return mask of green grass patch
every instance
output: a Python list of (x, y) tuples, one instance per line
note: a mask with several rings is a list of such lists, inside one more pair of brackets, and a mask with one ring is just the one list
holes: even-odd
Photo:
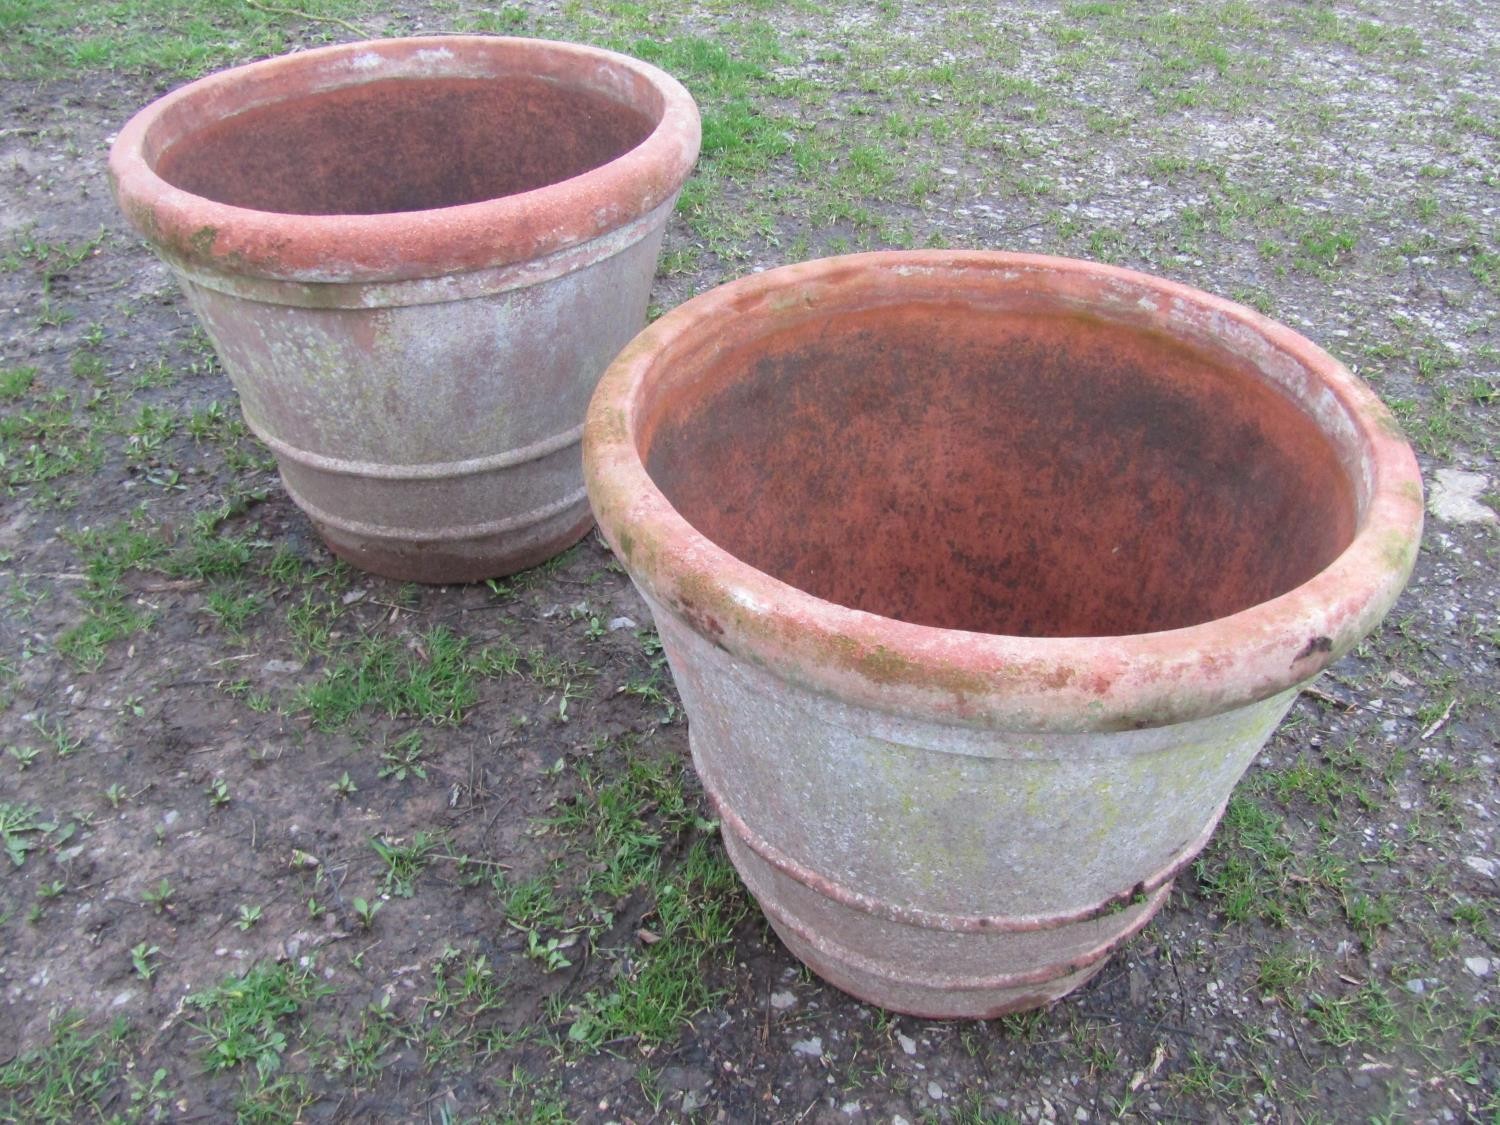
[[(593, 989), (557, 1017), (568, 1026), (567, 1041), (592, 1052), (609, 1043), (631, 1041), (649, 1047), (672, 1040), (693, 1016), (709, 1007), (719, 994), (710, 982), (712, 969), (731, 947), (732, 930), (745, 911), (744, 892), (711, 832), (714, 826), (700, 818), (683, 789), (683, 766), (679, 759), (651, 756), (629, 747), (622, 765), (605, 776), (584, 767), (579, 770), (580, 790), (543, 823), (569, 840), (569, 854), (552, 874), (516, 883), (497, 881), (511, 925), (529, 934), (534, 956), (550, 972), (578, 956), (563, 940), (541, 937), (541, 929), (556, 929), (593, 938), (611, 928), (616, 911), (632, 901), (641, 904), (639, 941), (605, 986)], [(567, 901), (554, 892), (555, 879), (574, 869), (589, 872)]]
[(8, 494), (96, 468), (102, 463), (105, 449), (85, 406), (61, 389), (40, 395), (35, 393), (35, 368), (16, 368), (5, 373), (4, 398), (12, 403), (27, 397), (24, 403), (0, 413), (0, 489)]
[[(69, 533), (66, 537), (82, 564), (85, 582), (80, 594), (85, 611), (81, 620), (58, 636), (57, 649), (83, 670), (96, 670), (103, 662), (110, 644), (150, 629), (155, 613), (133, 601), (123, 579), (132, 570), (153, 572), (180, 579), (222, 579), (234, 582), (249, 572), (255, 554), (267, 546), (252, 534), (226, 534), (222, 524), (242, 511), (244, 503), (222, 506), (195, 514), (184, 533), (175, 534), (168, 528), (149, 527), (140, 512), (116, 524)], [(210, 605), (210, 615), (242, 620), (247, 615), (232, 605), (233, 594), (223, 594)]]
[(330, 990), (317, 983), (311, 970), (286, 964), (260, 963), (247, 972), (188, 998), (188, 1004), (203, 1014), (193, 1025), (203, 1043), (201, 1057), (210, 1071), (223, 1071), (251, 1063), (263, 1081), (280, 1069), (283, 1054), (288, 1050), (291, 1019), (310, 1001)]
[(296, 707), (307, 710), (314, 725), (323, 731), (341, 729), (362, 713), (373, 712), (392, 718), (408, 718), (439, 725), (460, 722), (477, 699), (476, 662), (467, 639), (440, 625), (426, 632), (404, 639), (372, 634), (361, 637), (324, 669), (319, 679), (297, 692)]
[(568, 1040), (591, 1052), (615, 1041), (634, 1041), (646, 1047), (672, 1041), (693, 1016), (707, 1009), (721, 994), (710, 984), (708, 971), (714, 963), (728, 960), (734, 925), (745, 912), (743, 892), (733, 871), (713, 840), (700, 838), (668, 878), (654, 885), (654, 912), (648, 918), (657, 939), (633, 956), (628, 970), (616, 977), (609, 987), (590, 992), (578, 1004), (568, 1029)]
[(1294, 916), (1305, 915), (1310, 905), (1308, 884), (1295, 880), (1295, 853), (1285, 832), (1283, 818), (1245, 796), (1234, 794), (1209, 849), (1194, 864), (1200, 886), (1212, 898), (1217, 899), (1229, 922), (1241, 922), (1257, 917), (1284, 926)]
[(80, 1013), (67, 1013), (51, 1024), (49, 1044), (22, 1054), (0, 1068), (0, 1123), (44, 1123), (49, 1124), (102, 1119), (102, 1098), (121, 1070), (130, 1026), (122, 1019), (115, 1020), (107, 1029), (85, 1034), (86, 1018)]
[(343, 25), (373, 8), (366, 0), (289, 0), (285, 3), (256, 3), (245, 0), (0, 0), (0, 69), (16, 77), (44, 79), (81, 71), (158, 72), (186, 79), (248, 59), (283, 53), (308, 34), (348, 39), (358, 30), (362, 37), (380, 34), (381, 28), (373, 23), (367, 30)]

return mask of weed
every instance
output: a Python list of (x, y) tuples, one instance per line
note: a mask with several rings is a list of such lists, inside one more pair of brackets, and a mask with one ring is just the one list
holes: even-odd
[(14, 867), (21, 867), (27, 854), (39, 846), (41, 837), (57, 829), (56, 821), (42, 821), (40, 811), (33, 806), (8, 803), (0, 803), (0, 840)]
[(143, 893), (142, 904), (151, 907), (159, 913), (163, 913), (171, 909), (171, 903), (176, 891), (164, 876), (154, 888), (149, 888)]
[(575, 939), (569, 938), (561, 939), (554, 937), (543, 940), (536, 929), (530, 929), (526, 931), (527, 937), (527, 955), (542, 965), (545, 972), (555, 972), (573, 965), (563, 951), (574, 943)]
[(409, 731), (381, 752), (380, 756), (383, 763), (378, 772), (380, 779), (393, 778), (398, 781), (405, 781), (409, 774), (421, 780), (427, 780), (427, 771), (420, 761), (425, 751), (420, 731)]
[[(363, 928), (368, 929), (372, 926), (374, 917), (384, 904), (378, 900), (372, 901), (357, 896), (352, 899), (351, 905)], [(319, 907), (314, 899), (309, 899), (309, 915), (315, 918), (321, 915), (324, 911)]]
[(12, 745), (7, 747), (7, 754), (17, 762), (17, 768), (23, 772), (29, 768), (40, 754), (40, 749), (33, 747), (20, 747)]
[(425, 867), (430, 858), (441, 846), (441, 839), (435, 834), (418, 830), (409, 843), (402, 844), (399, 840), (372, 836), (370, 844), (387, 866), (382, 886), (385, 893), (408, 898), (414, 894), (415, 879)]
[(142, 941), (130, 949), (130, 957), (133, 971), (144, 980), (148, 982), (153, 978), (155, 971), (154, 960), (160, 952), (159, 947)]
[(260, 919), (263, 911), (262, 906), (241, 904), (237, 908), (237, 916), (233, 924), (243, 932), (249, 931)]
[(336, 798), (346, 799), (359, 790), (346, 769), (338, 779), (330, 784), (329, 788), (334, 794)]
[(39, 716), (31, 721), (34, 728), (50, 745), (59, 758), (66, 758), (84, 748), (82, 740), (69, 734), (60, 721), (50, 723), (45, 716)]
[(377, 1075), (384, 1065), (382, 1055), (396, 1044), (392, 1026), (395, 1021), (389, 1007), (390, 995), (384, 992), (378, 1001), (370, 1005), (362, 1015), (358, 1032), (346, 1033), (342, 1047), (333, 1054), (331, 1065), (335, 1073), (347, 1075), (357, 1083), (369, 1080)]

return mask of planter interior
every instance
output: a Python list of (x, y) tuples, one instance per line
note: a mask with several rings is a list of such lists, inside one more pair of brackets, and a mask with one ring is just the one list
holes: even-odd
[(492, 78), (396, 78), (286, 98), (220, 119), (205, 118), (156, 155), (155, 168), (163, 180), (182, 190), (227, 205), (269, 212), (306, 215), (373, 214), (436, 209), (474, 203), (537, 189), (577, 176), (631, 151), (651, 133), (655, 122), (630, 106), (593, 91), (519, 73)]
[(1354, 490), (1339, 453), (1303, 409), (1235, 354), (1094, 314), (1033, 306), (1023, 297), (983, 316), (963, 302), (913, 301), (775, 325), (696, 371), (691, 357), (643, 414), (640, 449), (652, 481), (693, 528), (748, 565), (827, 601), (914, 624), (1027, 637), (1120, 635), (1181, 628), (1232, 614), (1290, 590), (1321, 570), (1351, 543), (1358, 514)]

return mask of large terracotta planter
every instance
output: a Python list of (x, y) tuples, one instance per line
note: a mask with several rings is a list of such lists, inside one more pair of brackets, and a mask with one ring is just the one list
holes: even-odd
[(653, 66), (603, 50), (545, 41), (484, 37), (439, 37), (366, 42), (309, 51), (220, 72), (176, 91), (145, 108), (122, 129), (109, 160), (120, 208), (176, 274), (238, 391), (248, 425), (275, 453), (286, 488), (336, 553), (359, 566), (397, 579), (442, 582), (482, 579), (534, 565), (582, 536), (590, 525), (577, 448), (585, 405), (603, 367), (641, 327), (665, 222), (698, 151), (699, 123), (695, 104), (680, 84)]
[(1206, 843), (1237, 780), (1304, 684), (1376, 626), (1403, 588), (1417, 550), (1423, 513), (1418, 468), (1389, 413), (1346, 369), (1305, 339), (1247, 309), (1163, 280), (1081, 262), (1016, 254), (881, 253), (813, 262), (749, 277), (691, 300), (638, 336), (604, 375), (588, 413), (584, 469), (598, 523), (652, 608), (688, 717), (693, 756), (736, 867), (789, 948), (831, 983), (878, 1005), (925, 1016), (989, 1016), (1050, 1001), (1086, 980), (1164, 903), (1174, 877)]

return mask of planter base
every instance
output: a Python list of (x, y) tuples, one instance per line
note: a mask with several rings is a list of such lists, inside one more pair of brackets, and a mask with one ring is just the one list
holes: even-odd
[(334, 555), (355, 567), (391, 580), (437, 585), (470, 583), (513, 574), (541, 564), (577, 543), (591, 531), (595, 521), (584, 502), (525, 528), (523, 532), (508, 530), (456, 540), (422, 539), (395, 540), (387, 535), (364, 536), (310, 518), (315, 528)]
[(1107, 964), (1107, 955), (1081, 969), (1042, 983), (1004, 986), (978, 985), (965, 989), (895, 980), (857, 965), (837, 953), (830, 956), (825, 944), (809, 941), (767, 915), (773, 929), (791, 953), (829, 983), (860, 1000), (891, 1011), (926, 1019), (989, 1019), (1050, 1004), (1092, 979)]
[(962, 932), (902, 922), (827, 895), (769, 862), (741, 837), (739, 819), (716, 801), (722, 820), (722, 836), (731, 861), (786, 948), (827, 981), (859, 999), (885, 1009), (924, 1018), (986, 1019), (1043, 1005), (1063, 997), (1096, 975), (1117, 949), (1141, 930), (1167, 901), (1173, 884), (1167, 880), (1136, 902), (1094, 917), (1056, 925), (1004, 925), (1018, 920), (996, 919), (996, 930)]

